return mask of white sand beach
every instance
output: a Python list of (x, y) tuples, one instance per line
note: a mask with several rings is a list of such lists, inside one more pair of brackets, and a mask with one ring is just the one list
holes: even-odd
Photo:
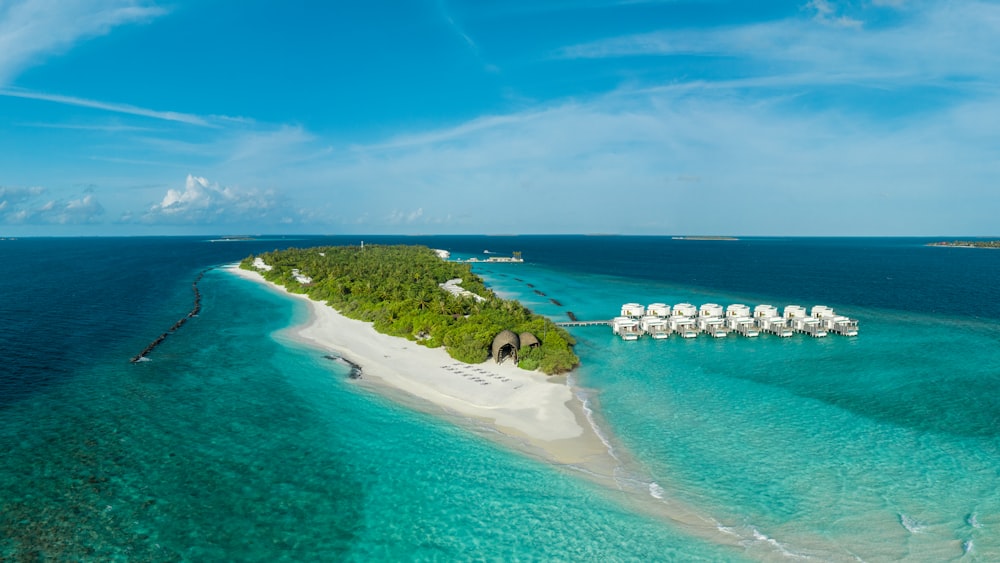
[(288, 293), (281, 287), (266, 281), (259, 273), (240, 269), (234, 265), (226, 268), (235, 275), (267, 285), (291, 297), (301, 299), (311, 306), (310, 320), (304, 325), (293, 329), (298, 339), (322, 350), (335, 352), (361, 368), (363, 383), (406, 393), (448, 414), (485, 423), (499, 432), (500, 438), (530, 453), (560, 464), (586, 465), (588, 471), (604, 474), (613, 471), (613, 458), (584, 415), (582, 406), (563, 377), (548, 377), (541, 373), (522, 370), (509, 361), (498, 365), (491, 360), (475, 365), (459, 362), (450, 357), (443, 348), (429, 349), (408, 340), (379, 333), (368, 323), (347, 318), (325, 304), (314, 301), (303, 295)]

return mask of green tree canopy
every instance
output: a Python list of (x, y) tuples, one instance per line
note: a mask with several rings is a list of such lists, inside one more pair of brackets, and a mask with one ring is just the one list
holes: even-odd
[[(429, 248), (422, 246), (398, 245), (367, 245), (302, 248), (291, 248), (248, 257), (241, 262), (241, 269), (254, 270), (253, 262), (258, 257), (272, 269), (260, 272), (268, 280), (331, 306), (349, 318), (371, 322), (379, 332), (409, 339), (429, 347), (443, 346), (454, 359), (469, 363), (480, 363), (488, 358), (493, 337), (505, 329), (519, 333), (530, 332), (537, 336), (541, 345), (522, 355), (520, 366), (526, 369), (539, 369), (549, 375), (572, 370), (580, 361), (571, 349), (575, 342), (567, 332), (544, 317), (533, 313), (518, 302), (497, 297), (471, 269), (471, 265), (442, 260)], [(461, 278), (461, 288), (473, 295), (454, 295), (441, 288), (440, 284), (455, 278)], [(304, 285), (293, 271), (312, 280)]]

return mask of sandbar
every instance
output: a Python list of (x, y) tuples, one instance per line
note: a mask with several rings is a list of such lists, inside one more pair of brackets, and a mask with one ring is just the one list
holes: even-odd
[(486, 426), (483, 432), (532, 455), (559, 464), (581, 468), (593, 476), (611, 477), (618, 463), (587, 417), (582, 403), (564, 376), (550, 377), (539, 372), (522, 370), (508, 360), (500, 364), (488, 360), (479, 364), (466, 364), (451, 358), (443, 348), (427, 348), (410, 340), (378, 333), (370, 323), (347, 318), (331, 307), (300, 294), (289, 293), (282, 287), (267, 281), (258, 273), (229, 265), (226, 270), (245, 279), (260, 283), (309, 304), (310, 318), (304, 325), (290, 328), (293, 337), (310, 346), (326, 352), (334, 352), (362, 369), (359, 383), (397, 399), (400, 392), (410, 399), (404, 402), (429, 412), (443, 414), (459, 421)]

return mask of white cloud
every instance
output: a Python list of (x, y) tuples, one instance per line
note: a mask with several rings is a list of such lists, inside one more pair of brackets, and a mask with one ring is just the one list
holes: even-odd
[(83, 224), (99, 222), (104, 213), (104, 208), (93, 194), (87, 193), (77, 198), (61, 199), (49, 199), (44, 197), (49, 192), (41, 187), (19, 188), (0, 187), (0, 218), (9, 223), (22, 224)]
[(165, 13), (162, 9), (145, 0), (10, 0), (0, 4), (0, 87), (9, 84), (12, 78), (26, 68), (43, 61), (46, 57), (64, 52), (81, 40), (106, 34), (113, 28), (121, 25), (148, 21)]
[[(983, 189), (1000, 175), (1000, 164), (989, 153), (999, 140), (993, 125), (1000, 119), (1000, 97), (933, 108), (913, 120), (889, 120), (845, 110), (801, 108), (794, 97), (747, 96), (701, 84), (688, 87), (622, 91), (584, 101), (574, 101), (531, 112), (482, 119), (444, 129), (413, 134), (353, 150), (322, 162), (322, 181), (336, 199), (345, 230), (363, 216), (365, 231), (418, 232), (432, 223), (447, 232), (577, 232), (589, 230), (630, 233), (831, 234), (917, 234), (942, 206), (964, 215), (962, 225), (947, 227), (981, 232), (994, 223), (984, 210), (998, 207), (1000, 200)], [(872, 199), (883, 193), (894, 203), (890, 214), (884, 202)], [(438, 223), (425, 213), (430, 210), (449, 221)]]
[[(183, 190), (169, 188), (159, 203), (152, 205), (138, 220), (145, 223), (172, 224), (229, 224), (245, 222), (272, 223), (289, 222), (289, 211), (282, 197), (272, 190), (247, 189), (221, 186), (217, 183), (211, 183), (205, 178), (188, 175)], [(126, 213), (122, 220), (131, 221), (135, 215)]]
[(855, 19), (842, 14), (838, 14), (839, 8), (833, 4), (830, 0), (811, 0), (805, 7), (814, 11), (813, 19), (818, 22), (828, 25), (849, 28), (860, 28), (863, 24), (862, 20)]
[(668, 30), (619, 37), (565, 47), (554, 54), (559, 58), (576, 59), (648, 56), (704, 55), (736, 58), (755, 65), (745, 66), (748, 72), (744, 79), (786, 77), (785, 86), (794, 80), (808, 86), (814, 79), (828, 84), (832, 77), (841, 82), (882, 80), (889, 84), (924, 84), (951, 80), (956, 76), (996, 80), (1000, 75), (1000, 4), (968, 0), (930, 4), (907, 12), (901, 20), (894, 23), (858, 29), (849, 18), (844, 21), (834, 5), (825, 0), (814, 0), (806, 6), (815, 12), (817, 21), (791, 19), (699, 30), (688, 29)]
[(0, 96), (14, 97), (28, 99), (46, 101), (68, 105), (98, 109), (118, 113), (140, 116), (169, 121), (180, 122), (200, 126), (213, 127), (217, 126), (200, 116), (179, 112), (154, 110), (126, 104), (112, 103), (61, 95), (36, 92), (15, 88), (0, 88)]
[(411, 224), (417, 222), (423, 215), (423, 208), (418, 208), (418, 209), (408, 212), (398, 210), (394, 210), (388, 215), (387, 220), (389, 224), (397, 225), (402, 223)]

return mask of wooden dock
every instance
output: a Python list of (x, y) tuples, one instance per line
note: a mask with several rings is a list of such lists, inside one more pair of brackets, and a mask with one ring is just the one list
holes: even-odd
[(610, 320), (582, 321), (579, 320), (575, 321), (565, 321), (555, 322), (554, 324), (558, 326), (567, 327), (590, 326), (597, 326), (601, 325), (606, 326), (610, 326), (612, 321)]

